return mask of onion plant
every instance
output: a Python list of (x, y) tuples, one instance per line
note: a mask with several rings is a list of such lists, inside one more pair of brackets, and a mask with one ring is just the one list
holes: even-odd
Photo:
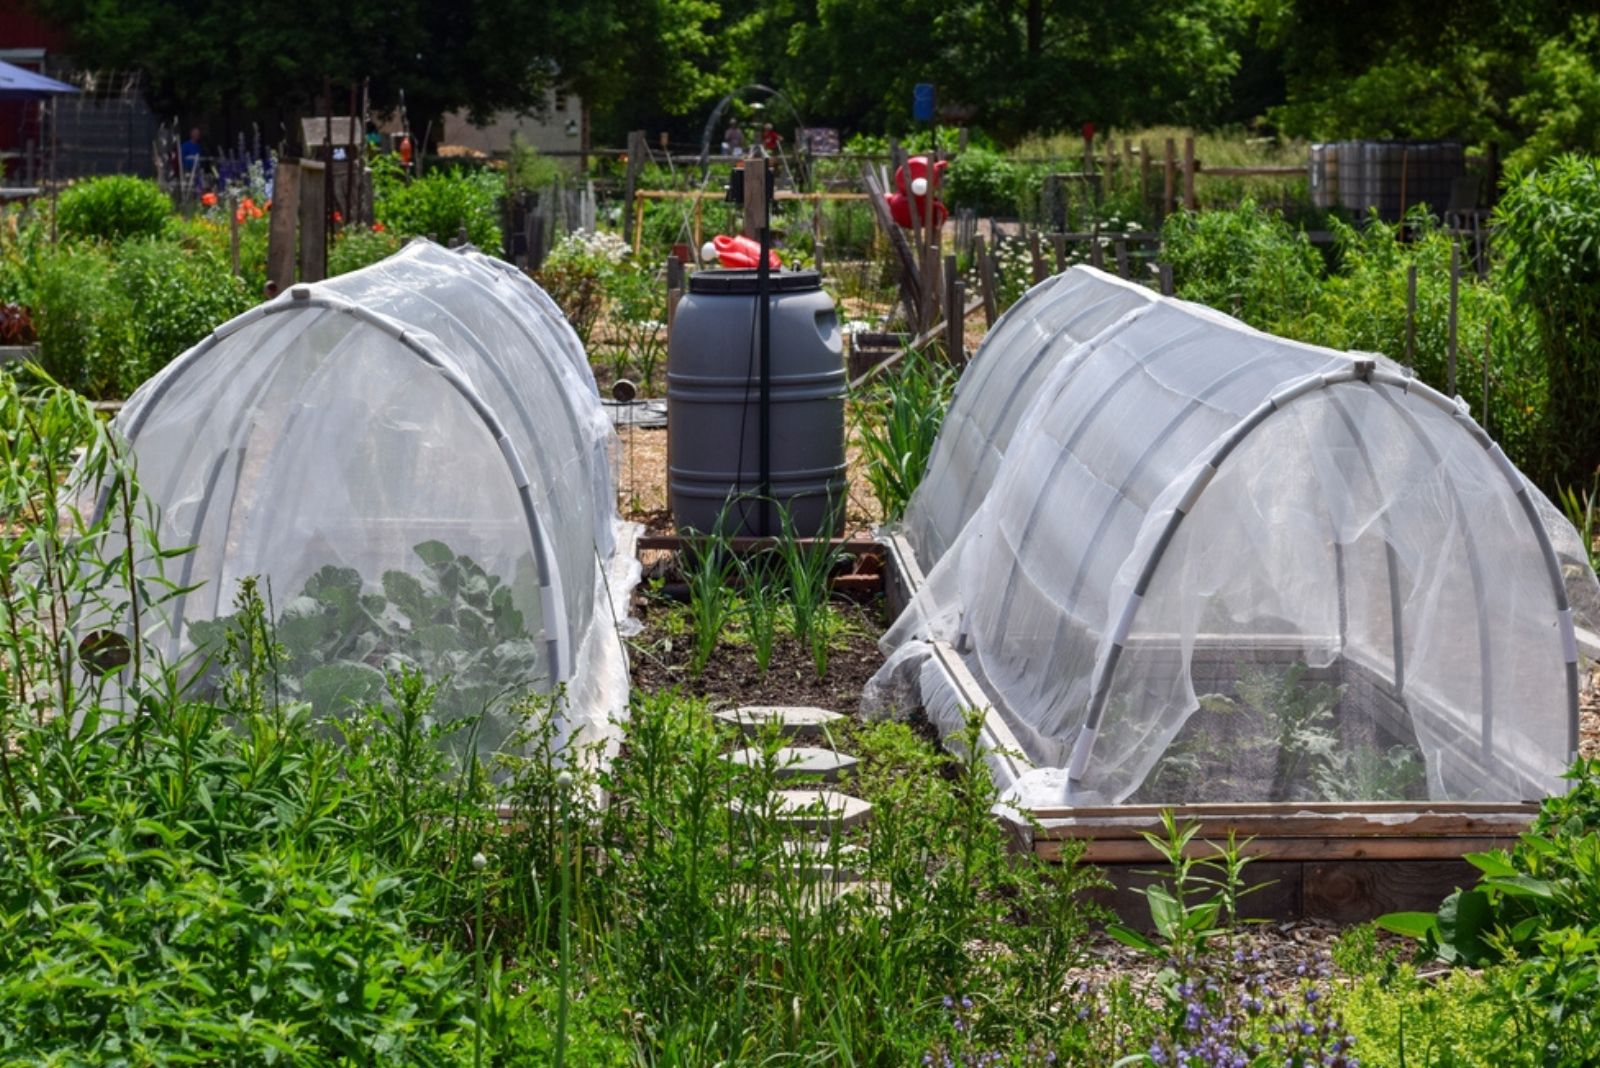
[(793, 635), (800, 644), (811, 652), (819, 676), (827, 674), (827, 642), (831, 636), (832, 612), (830, 604), (832, 574), (844, 559), (844, 553), (837, 543), (827, 537), (805, 538), (799, 536), (789, 511), (780, 509), (781, 534), (776, 549), (787, 576)]

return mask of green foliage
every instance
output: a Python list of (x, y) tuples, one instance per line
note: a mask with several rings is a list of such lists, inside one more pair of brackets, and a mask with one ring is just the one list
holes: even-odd
[[(503, 702), (515, 682), (522, 682), (525, 690), (536, 690), (546, 668), (541, 642), (531, 635), (510, 585), (439, 541), (426, 541), (413, 549), (423, 566), (416, 572), (390, 570), (381, 576), (382, 593), (367, 592), (363, 577), (353, 569), (327, 565), (309, 578), (301, 592), (285, 604), (273, 630), (279, 649), (275, 682), (283, 700), (304, 701), (321, 717), (343, 715), (379, 699), (386, 692), (385, 673), (403, 668), (418, 671), (443, 684), (433, 701), (435, 718), (446, 724), (477, 723), (478, 743), (488, 752), (501, 748), (515, 728)], [(227, 615), (213, 621), (193, 621), (189, 630), (197, 646), (213, 652), (238, 641), (239, 618)]]
[(949, 363), (918, 351), (910, 351), (898, 366), (882, 373), (865, 394), (856, 398), (852, 410), (858, 438), (866, 461), (866, 475), (887, 523), (900, 519), (926, 469), (957, 377)]
[(562, 309), (582, 344), (587, 348), (607, 304), (610, 289), (617, 279), (633, 269), (629, 248), (621, 238), (613, 234), (598, 232), (575, 231), (563, 237), (550, 252), (536, 279)]
[(970, 148), (952, 159), (942, 183), (946, 202), (952, 210), (966, 208), (981, 216), (1007, 216), (1016, 214), (1018, 167), (999, 153), (983, 149)]
[(1169, 809), (1162, 812), (1163, 835), (1144, 832), (1145, 839), (1166, 861), (1170, 882), (1153, 883), (1143, 890), (1151, 916), (1152, 938), (1122, 924), (1108, 924), (1107, 933), (1124, 944), (1170, 963), (1192, 962), (1200, 958), (1211, 942), (1228, 935), (1239, 920), (1239, 901), (1254, 889), (1246, 886), (1242, 875), (1250, 859), (1233, 839), (1209, 857), (1197, 856), (1191, 845), (1199, 829), (1199, 823), (1180, 826)]
[(137, 378), (132, 353), (132, 305), (118, 283), (112, 256), (105, 248), (94, 244), (66, 245), (41, 250), (32, 266), (26, 302), (31, 308), (39, 340), (40, 364), (56, 381), (94, 397), (116, 396)]
[(1260, 210), (1253, 201), (1246, 200), (1235, 211), (1179, 212), (1170, 215), (1162, 230), (1164, 256), (1173, 268), (1174, 283), (1183, 297), (1215, 307), (1258, 327), (1301, 319), (1311, 311), (1318, 291), (1322, 262), (1303, 234), (1291, 229), (1280, 214)]
[(1586, 484), (1600, 464), (1600, 160), (1565, 155), (1509, 182), (1496, 212), (1496, 243), (1505, 263), (1506, 280), (1515, 299), (1530, 309), (1545, 367), (1551, 458), (1549, 469), (1553, 481), (1563, 485)]
[(1540, 43), (1523, 94), (1509, 101), (1510, 117), (1528, 132), (1526, 139), (1507, 159), (1513, 169), (1525, 169), (1553, 159), (1564, 152), (1600, 153), (1600, 16), (1591, 13), (1574, 15), (1566, 33), (1554, 35)]
[(117, 175), (93, 178), (72, 184), (60, 194), (57, 210), (57, 223), (62, 236), (117, 242), (132, 237), (155, 237), (160, 235), (173, 209), (168, 197), (152, 180)]
[(1561, 487), (1558, 494), (1558, 501), (1566, 518), (1578, 534), (1592, 569), (1600, 562), (1600, 553), (1597, 553), (1596, 539), (1600, 534), (1600, 472), (1597, 473), (1593, 484), (1580, 495), (1573, 487)]
[(492, 255), (498, 254), (502, 246), (499, 200), (504, 191), (504, 177), (494, 171), (468, 172), (453, 169), (448, 171), (434, 171), (409, 182), (388, 182), (379, 184), (375, 190), (374, 216), (398, 239), (416, 236), (426, 236), (442, 244), (450, 244), (464, 231), (469, 242)]
[(115, 254), (116, 281), (131, 306), (131, 353), (120, 388), (127, 393), (212, 331), (215, 327), (247, 309), (255, 301), (241, 280), (231, 275), (228, 262), (207, 249), (189, 250), (169, 238), (141, 238), (124, 241)]
[(1466, 857), (1481, 873), (1476, 886), (1450, 894), (1435, 913), (1392, 913), (1378, 920), (1386, 929), (1419, 940), (1423, 955), (1470, 966), (1494, 965), (1483, 1001), (1496, 1007), (1496, 1023), (1514, 1029), (1523, 1048), (1549, 1053), (1553, 1065), (1591, 1064), (1600, 1054), (1600, 1018), (1594, 1011), (1594, 991), (1600, 983), (1600, 786), (1600, 761), (1580, 759), (1568, 775), (1574, 788), (1545, 802), (1538, 819), (1513, 850), (1471, 854)]
[(378, 262), (400, 250), (404, 243), (403, 239), (386, 228), (372, 228), (346, 227), (338, 233), (328, 257), (328, 275), (332, 277), (362, 268)]
[(1490, 987), (1484, 977), (1467, 972), (1453, 972), (1438, 980), (1420, 980), (1415, 969), (1404, 964), (1356, 974), (1352, 983), (1335, 987), (1335, 1007), (1354, 1039), (1363, 1065), (1378, 1068), (1517, 1068), (1541, 1063), (1535, 1050), (1519, 1046), (1518, 1036), (1507, 1032), (1485, 1007)]

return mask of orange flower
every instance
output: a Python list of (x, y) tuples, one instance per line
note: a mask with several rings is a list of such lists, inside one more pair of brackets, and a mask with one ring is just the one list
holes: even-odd
[(332, 219), (334, 223), (339, 224), (343, 222), (342, 214), (336, 210), (332, 214)]
[(386, 229), (384, 224), (380, 222), (375, 222), (372, 227), (373, 232), (378, 233), (383, 233)]
[(241, 207), (235, 211), (235, 221), (241, 225), (245, 223), (246, 219), (246, 214), (244, 209)]
[(212, 192), (207, 192), (202, 195), (201, 200), (202, 204), (207, 207), (214, 207), (219, 202), (216, 194)]

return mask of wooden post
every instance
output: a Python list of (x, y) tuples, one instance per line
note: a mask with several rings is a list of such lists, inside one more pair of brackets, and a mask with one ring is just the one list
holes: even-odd
[(1490, 404), (1492, 345), (1492, 318), (1485, 321), (1485, 330), (1482, 375), (1482, 389), (1480, 422), (1486, 433), (1490, 432)]
[(944, 296), (944, 289), (939, 249), (931, 243), (924, 247), (922, 254), (923, 300), (922, 317), (922, 330), (929, 330), (938, 321)]
[(697, 196), (694, 201), (693, 220), (693, 240), (694, 244), (693, 255), (698, 264), (700, 256), (700, 250), (703, 244), (702, 224), (703, 220), (703, 199)]
[(1130, 276), (1128, 246), (1126, 240), (1122, 238), (1117, 238), (1113, 244), (1118, 276), (1125, 279)]
[(1175, 285), (1172, 267), (1170, 263), (1163, 262), (1158, 264), (1158, 274), (1161, 295), (1170, 296), (1175, 295)]
[(1141, 141), (1139, 151), (1140, 206), (1147, 209), (1149, 203), (1150, 192), (1151, 152), (1148, 141)]
[(1198, 206), (1195, 188), (1195, 148), (1194, 139), (1192, 135), (1185, 137), (1184, 146), (1184, 198), (1185, 206), (1188, 211), (1196, 211)]
[(1454, 398), (1457, 394), (1457, 332), (1459, 269), (1459, 246), (1452, 239), (1452, 250), (1450, 270), (1449, 308), (1447, 346), (1447, 396)]
[(630, 201), (634, 215), (633, 222), (633, 233), (632, 248), (635, 258), (639, 256), (641, 251), (645, 211), (646, 209), (646, 198), (636, 197)]
[(281, 161), (276, 168), (269, 222), (267, 273), (268, 280), (280, 293), (294, 284), (296, 272), (297, 238), (299, 223), (300, 166), (297, 162)]
[(625, 189), (624, 204), (630, 207), (634, 204), (638, 181), (647, 153), (644, 130), (635, 130), (628, 133), (627, 150), (627, 165), (625, 177)]
[(992, 327), (998, 316), (997, 289), (993, 261), (982, 235), (975, 238), (974, 256), (979, 268), (980, 287), (983, 300), (983, 308), (987, 327)]
[(1123, 143), (1123, 155), (1122, 166), (1124, 177), (1133, 173), (1133, 143), (1131, 138), (1124, 138)]
[(326, 277), (327, 261), (328, 214), (326, 197), (329, 178), (325, 162), (302, 159), (300, 165), (299, 227), (300, 231), (299, 254), (300, 282), (319, 282)]
[(1413, 263), (1407, 270), (1407, 298), (1405, 351), (1405, 364), (1408, 368), (1414, 366), (1414, 357), (1416, 322), (1417, 269)]
[(759, 158), (745, 160), (744, 169), (744, 235), (758, 241), (760, 230), (767, 225), (767, 162)]
[(922, 281), (918, 261), (904, 234), (893, 220), (888, 209), (883, 189), (869, 164), (862, 163), (863, 184), (879, 227), (885, 233), (901, 264), (901, 296), (907, 310), (907, 319), (915, 334), (923, 328), (915, 323), (920, 313)]
[(1097, 269), (1103, 269), (1104, 263), (1104, 256), (1099, 237), (1098, 223), (1091, 228), (1089, 239), (1089, 255), (1090, 265)]
[(684, 263), (675, 255), (668, 255), (666, 262), (667, 306), (666, 329), (669, 342), (678, 304), (682, 297), (685, 284)]
[(1060, 273), (1066, 270), (1066, 235), (1062, 233), (1050, 234), (1054, 255), (1056, 272)]
[(947, 255), (943, 259), (946, 333), (945, 342), (947, 360), (954, 366), (959, 367), (965, 363), (964, 342), (964, 286), (958, 274), (955, 255)]
[(236, 277), (241, 276), (240, 235), (240, 227), (238, 215), (238, 197), (229, 197), (227, 207), (230, 232), (230, 255), (231, 273)]
[(1176, 144), (1174, 138), (1166, 138), (1165, 143), (1164, 176), (1164, 190), (1161, 214), (1163, 218), (1171, 214), (1175, 206), (1176, 182)]
[(1043, 256), (1040, 238), (1038, 231), (1029, 229), (1027, 236), (1032, 263), (1033, 280), (1035, 284), (1042, 282), (1049, 276), (1047, 264)]
[(813, 201), (812, 226), (814, 269), (821, 274), (824, 270), (824, 250), (822, 201), (819, 197)]

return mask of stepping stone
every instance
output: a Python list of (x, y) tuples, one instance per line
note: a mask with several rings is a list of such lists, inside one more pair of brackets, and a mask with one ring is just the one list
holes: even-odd
[[(780, 748), (773, 756), (774, 773), (779, 780), (805, 777), (830, 782), (836, 782), (853, 775), (858, 762), (856, 758), (825, 748), (803, 746)], [(760, 747), (748, 747), (728, 754), (724, 759), (732, 763), (748, 767), (760, 767), (765, 757)]]
[(775, 818), (796, 830), (834, 832), (861, 824), (869, 818), (872, 807), (868, 802), (830, 789), (783, 789), (775, 791), (772, 796), (776, 804)]
[(740, 708), (715, 713), (716, 718), (739, 728), (748, 736), (758, 735), (775, 723), (782, 736), (798, 740), (818, 740), (824, 738), (829, 730), (846, 718), (843, 714), (812, 706), (745, 706)]
[(857, 881), (862, 877), (859, 868), (853, 866), (863, 855), (862, 847), (847, 843), (833, 845), (826, 839), (814, 840), (788, 840), (783, 843), (782, 852), (794, 865), (797, 872), (802, 878), (837, 882)]

